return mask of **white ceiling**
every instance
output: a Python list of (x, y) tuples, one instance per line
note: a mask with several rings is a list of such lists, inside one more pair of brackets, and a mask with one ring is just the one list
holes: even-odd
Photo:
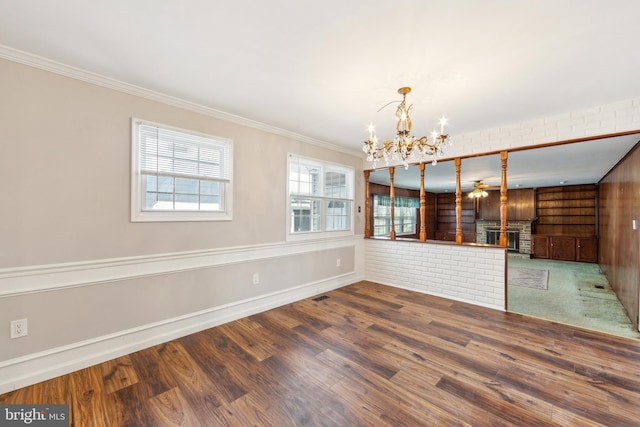
[(443, 112), (450, 120), (449, 134), (453, 135), (483, 130), (637, 97), (640, 93), (640, 56), (638, 52), (640, 4), (637, 0), (430, 0), (313, 0), (187, 0), (112, 0), (106, 1), (68, 0), (0, 0), (0, 44), (111, 78), (357, 151), (366, 137), (366, 124), (375, 122), (380, 136), (393, 134), (393, 106), (377, 111), (386, 103), (400, 98), (396, 91), (401, 85), (414, 88), (407, 101), (414, 105), (414, 134), (428, 134)]

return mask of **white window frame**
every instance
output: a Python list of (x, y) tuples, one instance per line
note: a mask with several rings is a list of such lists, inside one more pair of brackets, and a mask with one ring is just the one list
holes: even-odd
[[(205, 134), (135, 118), (131, 119), (131, 157), (132, 161), (131, 174), (131, 222), (163, 222), (182, 221), (186, 222), (197, 221), (225, 221), (232, 220), (233, 192), (233, 140)], [(182, 133), (186, 137), (193, 136), (198, 139), (200, 144), (206, 143), (206, 139), (211, 140), (212, 144), (226, 146), (228, 164), (226, 165), (227, 171), (226, 178), (215, 180), (222, 183), (221, 197), (223, 201), (223, 209), (216, 211), (194, 210), (144, 210), (145, 197), (144, 180), (141, 173), (141, 160), (139, 132), (140, 125), (145, 125)], [(184, 177), (184, 175), (175, 174), (176, 177)]]
[[(287, 187), (286, 226), (287, 241), (322, 239), (337, 237), (353, 236), (355, 215), (354, 209), (355, 201), (354, 197), (355, 191), (355, 177), (354, 168), (347, 166), (288, 153), (287, 157), (286, 178)], [(291, 207), (293, 198), (304, 197), (308, 196), (293, 194), (290, 187), (291, 163), (293, 159), (298, 159), (308, 164), (312, 164), (321, 169), (321, 179), (319, 185), (321, 189), (321, 194), (310, 198), (321, 201), (320, 214), (320, 221), (321, 223), (319, 231), (310, 231), (292, 232), (292, 220)], [(349, 203), (349, 230), (335, 230), (327, 231), (326, 228), (327, 209), (328, 203), (334, 201)], [(347, 178), (348, 197), (344, 198), (325, 197), (323, 193), (324, 189), (324, 177), (326, 171), (333, 171), (345, 173)]]

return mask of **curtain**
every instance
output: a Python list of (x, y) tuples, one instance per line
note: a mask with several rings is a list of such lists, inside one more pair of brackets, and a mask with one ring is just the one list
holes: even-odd
[[(418, 208), (420, 207), (420, 203), (419, 199), (415, 198), (403, 197), (395, 197), (394, 204), (395, 207), (399, 207)], [(391, 204), (390, 196), (377, 194), (373, 196), (377, 198), (379, 206), (390, 206)]]

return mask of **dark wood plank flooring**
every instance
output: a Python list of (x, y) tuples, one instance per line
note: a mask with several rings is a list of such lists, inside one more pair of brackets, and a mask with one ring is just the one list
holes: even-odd
[(434, 426), (438, 425), (509, 426), (623, 426), (640, 425), (640, 342), (510, 313), (505, 313), (368, 282), (362, 282), (326, 293), (329, 298), (317, 302), (311, 298), (207, 330), (0, 396), (0, 403), (70, 404), (72, 426)]

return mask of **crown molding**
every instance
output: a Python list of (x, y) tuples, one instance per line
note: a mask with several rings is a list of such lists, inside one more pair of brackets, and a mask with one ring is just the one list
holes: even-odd
[(209, 107), (176, 97), (131, 84), (96, 73), (62, 63), (0, 44), (0, 58), (19, 63), (103, 87), (194, 112), (218, 119), (292, 139), (298, 141), (354, 156), (361, 157), (361, 153), (356, 150), (280, 128), (261, 122), (246, 118)]

